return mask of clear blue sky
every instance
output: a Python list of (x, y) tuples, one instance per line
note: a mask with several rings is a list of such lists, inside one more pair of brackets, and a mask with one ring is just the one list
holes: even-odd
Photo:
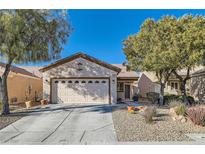
[[(80, 51), (95, 57), (112, 64), (113, 63), (121, 63), (126, 60), (122, 50), (122, 41), (128, 37), (128, 35), (132, 34), (137, 33), (140, 27), (144, 20), (148, 18), (152, 18), (156, 19), (156, 20), (165, 15), (171, 15), (180, 16), (191, 13), (195, 15), (198, 14), (203, 15), (205, 14), (205, 10), (69, 10), (69, 18), (72, 26), (74, 30), (69, 39), (68, 44), (64, 47), (64, 51), (62, 51), (61, 58), (66, 57), (79, 51)], [(49, 63), (44, 63), (40, 65), (48, 64)]]

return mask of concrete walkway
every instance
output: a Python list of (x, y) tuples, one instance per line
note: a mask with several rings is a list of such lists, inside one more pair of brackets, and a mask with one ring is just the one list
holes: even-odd
[(108, 105), (86, 105), (88, 104), (74, 105), (57, 104), (55, 105), (50, 105), (44, 109), (37, 109), (32, 111), (26, 116), (12, 124), (8, 126), (0, 131), (0, 144), (116, 144), (117, 138), (114, 129), (112, 118), (111, 107)]

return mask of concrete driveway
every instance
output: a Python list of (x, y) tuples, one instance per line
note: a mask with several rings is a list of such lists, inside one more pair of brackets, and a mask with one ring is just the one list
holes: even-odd
[(111, 107), (108, 105), (91, 104), (93, 105), (86, 104), (76, 105), (57, 104), (55, 105), (49, 105), (43, 109), (36, 109), (27, 114), (28, 115), (8, 126), (0, 131), (0, 143), (3, 144), (116, 144), (117, 140), (116, 135), (114, 129), (112, 118)]

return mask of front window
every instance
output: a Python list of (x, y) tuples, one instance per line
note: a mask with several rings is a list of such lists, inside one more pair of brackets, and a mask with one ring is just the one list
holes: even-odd
[(175, 89), (178, 89), (178, 83), (175, 83)]
[(172, 81), (171, 85), (171, 89), (174, 89), (174, 83)]
[(123, 92), (124, 90), (124, 83), (122, 82), (118, 82), (117, 85), (117, 91), (119, 92)]
[(178, 82), (171, 82), (171, 87), (172, 91), (173, 89), (178, 90)]

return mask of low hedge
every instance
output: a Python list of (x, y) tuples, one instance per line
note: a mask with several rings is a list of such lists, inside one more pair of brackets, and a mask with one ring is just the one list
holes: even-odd
[[(169, 95), (165, 95), (164, 98), (164, 104), (168, 104), (170, 102), (168, 101), (174, 100), (183, 102), (183, 96), (181, 95), (175, 95), (171, 94)], [(194, 98), (191, 96), (187, 96), (188, 100), (190, 104), (194, 104), (195, 102)]]
[(150, 92), (146, 93), (146, 95), (147, 99), (153, 103), (159, 102), (158, 101), (159, 97), (159, 93), (153, 92)]

